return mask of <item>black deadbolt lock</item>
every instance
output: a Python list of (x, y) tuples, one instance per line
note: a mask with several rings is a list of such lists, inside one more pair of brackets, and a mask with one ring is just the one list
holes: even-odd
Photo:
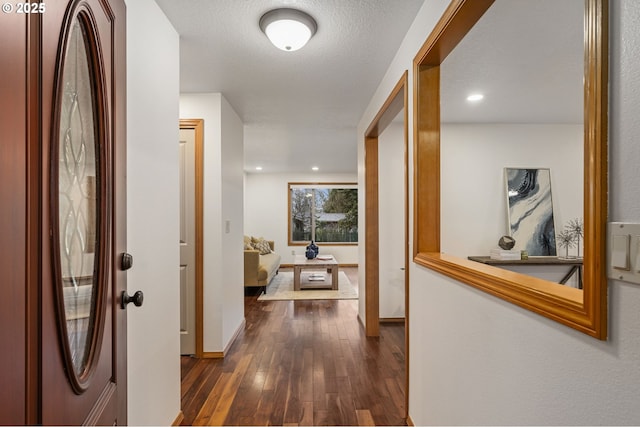
[(125, 252), (125, 253), (122, 254), (121, 263), (121, 268), (124, 272), (125, 271), (129, 269), (133, 266), (133, 258), (131, 254)]

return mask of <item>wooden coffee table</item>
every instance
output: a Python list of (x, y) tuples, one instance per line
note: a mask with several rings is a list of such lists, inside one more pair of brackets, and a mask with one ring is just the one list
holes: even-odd
[[(325, 270), (326, 268), (327, 273), (331, 273), (331, 290), (338, 290), (338, 264), (335, 258), (331, 255), (324, 255), (319, 255), (320, 258), (315, 258), (311, 260), (302, 255), (296, 255), (294, 259), (294, 291), (299, 291), (305, 288), (301, 288), (301, 282), (300, 278), (302, 270), (316, 269), (316, 270), (320, 269)], [(327, 286), (320, 286), (315, 285), (311, 286), (304, 286), (310, 288), (325, 287)]]

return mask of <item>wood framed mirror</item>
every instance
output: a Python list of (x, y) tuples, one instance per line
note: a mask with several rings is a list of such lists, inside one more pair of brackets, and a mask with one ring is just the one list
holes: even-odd
[[(584, 73), (580, 82), (583, 94), (583, 163), (583, 210), (584, 232), (583, 289), (572, 288), (544, 279), (475, 262), (459, 254), (444, 253), (442, 243), (444, 226), (454, 219), (442, 213), (442, 198), (457, 197), (442, 186), (442, 172), (447, 172), (441, 160), (443, 150), (441, 114), (441, 81), (445, 76), (444, 61), (490, 9), (498, 6), (501, 0), (453, 0), (414, 59), (414, 262), (599, 339), (607, 339), (607, 283), (605, 267), (606, 261), (607, 180), (608, 50), (608, 0), (583, 0), (584, 9), (583, 66)], [(535, 0), (518, 0), (519, 5), (538, 4)], [(461, 208), (474, 216), (474, 209)], [(543, 33), (547, 29), (541, 26), (538, 31)], [(554, 100), (548, 99), (548, 106), (552, 106)], [(497, 246), (498, 234), (492, 240)], [(478, 164), (483, 159), (471, 159)], [(502, 222), (501, 218), (490, 218), (495, 221)], [(526, 53), (529, 46), (521, 48)]]

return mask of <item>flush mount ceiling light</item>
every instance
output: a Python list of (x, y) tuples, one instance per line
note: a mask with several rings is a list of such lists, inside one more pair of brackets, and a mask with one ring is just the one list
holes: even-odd
[(477, 93), (476, 94), (472, 94), (467, 97), (466, 99), (471, 102), (477, 102), (483, 99), (484, 97), (484, 95)]
[(287, 8), (280, 8), (269, 11), (260, 18), (259, 25), (261, 29), (275, 46), (280, 49), (286, 51), (294, 51), (302, 48), (315, 33), (317, 29), (316, 21), (309, 15), (299, 10)]

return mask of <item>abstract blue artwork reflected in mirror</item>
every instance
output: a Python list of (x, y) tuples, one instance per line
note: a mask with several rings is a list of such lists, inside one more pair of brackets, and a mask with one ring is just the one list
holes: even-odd
[(509, 233), (515, 240), (515, 250), (526, 250), (529, 256), (557, 256), (550, 172), (550, 169), (520, 168), (504, 168), (507, 199)]

